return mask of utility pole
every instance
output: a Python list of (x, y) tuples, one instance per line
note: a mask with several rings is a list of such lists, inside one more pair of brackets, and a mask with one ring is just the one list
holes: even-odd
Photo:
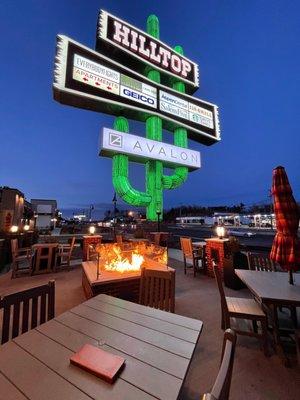
[(91, 223), (92, 219), (92, 211), (94, 210), (94, 206), (92, 205), (90, 205), (89, 212), (89, 220)]

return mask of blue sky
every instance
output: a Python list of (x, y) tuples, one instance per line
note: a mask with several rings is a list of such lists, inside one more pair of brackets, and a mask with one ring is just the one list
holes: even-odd
[[(299, 21), (300, 3), (296, 1), (233, 1), (229, 0), (157, 1), (118, 1), (40, 0), (14, 1), (2, 0), (0, 5), (1, 23), (1, 76), (0, 139), (1, 146), (0, 169), (0, 184), (20, 188), (28, 198), (55, 198), (61, 208), (84, 208), (86, 204), (110, 203), (113, 195), (111, 179), (111, 159), (97, 157), (98, 136), (102, 126), (112, 127), (113, 117), (60, 105), (52, 99), (52, 84), (56, 34), (62, 33), (94, 49), (97, 15), (101, 7), (144, 30), (147, 16), (154, 12), (160, 19), (161, 40), (171, 46), (182, 45), (187, 56), (200, 65), (200, 88), (194, 95), (219, 105), (220, 111), (222, 142), (210, 147), (190, 141), (188, 147), (201, 151), (203, 168), (190, 174), (186, 183), (178, 189), (164, 192), (165, 208), (182, 203), (205, 205), (247, 203), (267, 201), (273, 168), (280, 164), (286, 168), (296, 199), (300, 200), (300, 126), (299, 100), (300, 78), (300, 26)], [(139, 189), (144, 189), (144, 166), (131, 164), (130, 173), (132, 184)], [(144, 134), (143, 124), (130, 121), (130, 132)], [(167, 133), (165, 139), (171, 142), (172, 136)]]

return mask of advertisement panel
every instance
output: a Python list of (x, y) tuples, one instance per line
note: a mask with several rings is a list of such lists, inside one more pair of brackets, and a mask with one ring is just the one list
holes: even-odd
[(163, 118), (163, 128), (172, 131), (178, 127), (187, 128), (189, 138), (204, 144), (210, 145), (220, 140), (220, 133), (218, 113), (218, 107), (213, 104), (160, 85), (104, 56), (60, 34), (57, 38), (57, 49), (53, 88), (55, 100), (72, 106), (115, 115), (123, 115), (128, 118), (144, 121), (152, 114)]
[(111, 157), (114, 155), (119, 153), (128, 155), (130, 160), (145, 163), (150, 159), (163, 161), (165, 166), (175, 167), (178, 166), (185, 166), (192, 170), (198, 169), (201, 167), (200, 158), (200, 152), (157, 141), (148, 139), (143, 137), (118, 131), (108, 128), (103, 128), (102, 136), (100, 134), (100, 148), (99, 155)]

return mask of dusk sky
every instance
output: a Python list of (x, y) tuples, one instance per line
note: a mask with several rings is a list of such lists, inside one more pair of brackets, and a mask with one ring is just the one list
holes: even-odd
[[(52, 88), (56, 35), (62, 33), (93, 49), (95, 45), (96, 24), (98, 12), (102, 8), (145, 31), (146, 17), (154, 12), (160, 20), (160, 39), (171, 46), (182, 45), (186, 56), (200, 65), (200, 87), (195, 96), (219, 105), (222, 139), (220, 143), (208, 147), (189, 140), (189, 148), (201, 151), (202, 168), (189, 174), (187, 182), (178, 189), (163, 192), (165, 208), (181, 204), (212, 205), (261, 202), (267, 202), (274, 166), (283, 165), (286, 169), (296, 200), (300, 201), (300, 115), (299, 108), (300, 76), (299, 72), (300, 58), (300, 3), (296, 1), (283, 1), (192, 0), (188, 1), (152, 0), (127, 1), (31, 0), (21, 1), (1, 0), (1, 86), (0, 129), (1, 140), (0, 185), (15, 187), (24, 192), (27, 199), (36, 198), (57, 199), (59, 208), (86, 208), (88, 204), (111, 203), (114, 191), (111, 178), (111, 159), (98, 156), (98, 137), (102, 126), (112, 127), (114, 117), (61, 105), (53, 100)], [(143, 166), (131, 163), (130, 168), (131, 183), (135, 188), (144, 190), (145, 171)], [(144, 135), (144, 124), (130, 121), (130, 133)], [(165, 140), (170, 142), (173, 134), (165, 133)]]

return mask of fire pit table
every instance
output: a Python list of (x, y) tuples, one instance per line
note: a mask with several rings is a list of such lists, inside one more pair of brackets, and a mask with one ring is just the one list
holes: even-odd
[[(99, 253), (99, 261), (86, 261), (82, 263), (82, 284), (86, 297), (90, 298), (103, 293), (126, 300), (138, 302), (141, 271), (141, 267), (159, 270), (174, 270), (167, 266), (167, 250), (159, 246), (140, 244), (135, 244), (130, 247), (123, 248), (115, 244), (103, 244), (98, 247)], [(133, 253), (132, 261), (136, 255), (141, 262), (138, 266), (133, 266), (133, 270), (124, 268), (124, 264), (131, 261), (129, 261)], [(120, 263), (120, 269), (117, 268)]]

